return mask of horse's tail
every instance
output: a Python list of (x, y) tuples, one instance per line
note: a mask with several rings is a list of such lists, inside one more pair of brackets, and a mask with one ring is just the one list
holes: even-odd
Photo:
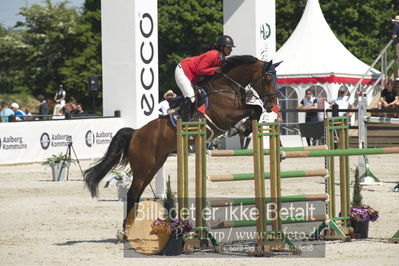
[(132, 136), (135, 130), (131, 128), (126, 127), (119, 130), (113, 138), (104, 156), (93, 166), (88, 169), (84, 172), (84, 177), (85, 183), (90, 192), (92, 197), (96, 197), (98, 192), (98, 185), (108, 172), (115, 168), (119, 165), (124, 167), (128, 162), (128, 154), (129, 144)]

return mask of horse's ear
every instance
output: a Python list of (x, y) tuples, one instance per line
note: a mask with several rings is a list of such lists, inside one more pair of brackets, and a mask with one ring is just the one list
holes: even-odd
[(273, 64), (272, 60), (270, 61), (266, 64), (265, 64), (264, 68), (265, 72), (266, 72), (270, 71), (272, 66), (273, 66)]
[[(280, 61), (280, 62), (273, 64), (274, 69), (275, 68), (279, 66), (283, 61)], [(272, 61), (271, 60), (271, 62), (272, 62)]]

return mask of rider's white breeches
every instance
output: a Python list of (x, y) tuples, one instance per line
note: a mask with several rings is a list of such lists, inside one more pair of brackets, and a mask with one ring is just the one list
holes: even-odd
[(186, 97), (190, 97), (190, 98), (193, 103), (195, 99), (194, 94), (194, 90), (192, 84), (185, 74), (179, 63), (176, 68), (175, 71), (175, 79), (177, 84), (181, 91), (185, 98)]

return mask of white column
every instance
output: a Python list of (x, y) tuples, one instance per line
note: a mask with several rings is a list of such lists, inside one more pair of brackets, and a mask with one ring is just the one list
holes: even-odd
[[(252, 55), (263, 61), (269, 61), (273, 58), (276, 51), (275, 3), (275, 0), (223, 0), (223, 8), (224, 34), (229, 35), (233, 38), (236, 47), (233, 50), (232, 55)], [(265, 143), (265, 148), (268, 147), (268, 137)], [(233, 139), (227, 142), (233, 142), (236, 140)], [(238, 146), (240, 144), (236, 141)]]
[(155, 177), (155, 193), (157, 197), (158, 198), (165, 199), (166, 197), (166, 185), (165, 170), (163, 165), (160, 170), (158, 172)]
[(272, 59), (276, 51), (275, 3), (275, 0), (223, 0), (224, 18), (224, 34), (230, 35), (233, 39), (236, 46), (233, 50), (233, 55), (244, 55), (246, 54), (255, 56), (259, 59), (268, 61)]
[[(114, 115), (115, 110), (121, 110), (121, 117), (127, 126), (138, 129), (158, 116), (158, 33), (157, 0), (101, 0), (102, 32), (103, 94), (103, 115)], [(160, 196), (165, 194), (165, 189), (163, 171), (159, 171), (155, 178), (155, 187), (161, 189), (155, 193)]]
[(157, 107), (158, 103), (158, 39), (157, 0), (115, 0), (111, 1), (107, 0), (102, 0), (102, 51), (103, 73), (103, 97), (104, 115), (113, 115), (115, 110), (121, 110), (122, 119), (126, 120), (127, 124), (134, 128), (139, 128), (151, 120), (158, 117)]

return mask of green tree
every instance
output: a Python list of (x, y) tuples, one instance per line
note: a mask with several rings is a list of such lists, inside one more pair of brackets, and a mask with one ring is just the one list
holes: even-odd
[(0, 93), (14, 93), (27, 92), (28, 88), (26, 86), (23, 81), (25, 76), (24, 65), (23, 63), (28, 55), (28, 50), (26, 45), (23, 40), (24, 31), (10, 31), (0, 24)]
[(19, 14), (26, 18), (24, 22), (18, 22), (15, 28), (25, 29), (22, 34), (23, 46), (20, 52), (26, 55), (23, 61), (18, 61), (17, 66), (24, 71), (23, 86), (27, 88), (34, 94), (44, 93), (47, 94), (52, 94), (59, 83), (62, 83), (65, 77), (61, 74), (60, 69), (64, 66), (65, 62), (72, 53), (75, 48), (73, 44), (76, 37), (76, 31), (78, 16), (77, 10), (73, 8), (66, 8), (67, 1), (56, 4), (52, 4), (51, 0), (45, 0), (45, 6), (35, 5), (28, 7), (21, 8)]
[[(57, 83), (65, 83), (69, 96), (74, 96), (86, 106), (91, 100), (87, 87), (87, 75), (101, 76), (101, 13), (99, 0), (86, 0), (81, 14), (76, 9), (66, 7), (67, 1), (57, 4), (52, 4), (51, 0), (46, 0), (43, 6), (35, 5), (21, 9), (20, 14), (26, 19), (11, 29), (0, 25), (0, 92), (5, 93), (29, 92), (34, 95), (41, 94), (53, 95)], [(159, 60), (160, 92), (176, 88), (174, 77), (175, 66), (183, 58), (201, 54), (203, 44), (213, 44), (219, 35), (223, 34), (223, 19), (222, 0), (158, 0)], [(319, 0), (324, 16), (337, 37), (353, 54), (366, 63), (370, 64), (389, 40), (392, 28), (391, 20), (399, 8), (399, 2), (388, 0), (351, 1), (343, 0)], [(276, 14), (277, 48), (281, 47), (291, 34), (300, 20), (306, 4), (307, 0), (276, 0)], [(392, 50), (390, 58), (394, 57)], [(96, 97), (102, 97), (100, 92)]]
[[(320, 1), (324, 16), (339, 40), (344, 44), (344, 46), (365, 63), (370, 64), (375, 60), (379, 53), (385, 46), (391, 38), (392, 28), (393, 25), (391, 19), (396, 15), (399, 8), (399, 3), (391, 0), (373, 0), (367, 1), (357, 0), (347, 1), (343, 0), (331, 1), (324, 0)], [(391, 51), (389, 58), (393, 58), (393, 49)]]
[[(83, 103), (87, 107), (92, 106), (91, 99), (92, 97), (101, 98), (102, 96), (101, 92), (89, 94), (88, 87), (88, 76), (99, 76), (101, 81), (102, 66), (101, 53), (101, 1), (95, 0), (86, 0), (84, 4), (82, 16), (78, 20), (76, 31), (76, 37), (73, 41), (74, 45), (74, 49), (72, 53), (65, 62), (64, 66), (60, 69), (60, 73), (65, 77), (64, 81), (70, 89), (70, 95), (77, 99), (78, 101)], [(101, 101), (97, 101), (98, 106)]]
[(276, 49), (278, 50), (288, 39), (294, 30), (300, 19), (303, 13), (306, 4), (306, 0), (300, 0), (296, 1), (288, 0), (276, 0)]

